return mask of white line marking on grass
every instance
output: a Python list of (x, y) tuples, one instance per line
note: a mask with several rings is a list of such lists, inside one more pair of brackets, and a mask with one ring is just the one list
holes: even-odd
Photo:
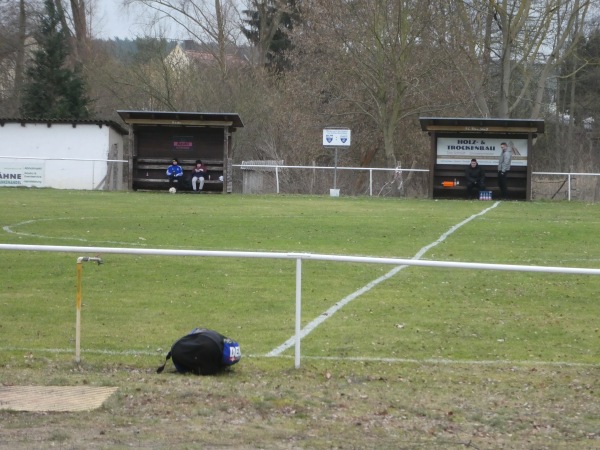
[[(305, 359), (336, 361), (366, 362), (381, 363), (427, 364), (432, 365), (462, 365), (485, 366), (502, 365), (525, 366), (545, 366), (552, 367), (556, 366), (573, 367), (581, 367), (600, 368), (600, 364), (596, 363), (587, 363), (563, 361), (507, 360), (457, 360), (442, 358), (426, 358), (422, 359), (404, 358), (373, 357), (315, 356), (304, 356)], [(167, 350), (162, 349), (158, 349), (154, 351), (144, 350), (126, 350), (120, 351), (96, 349), (82, 349), (82, 353), (92, 355), (125, 356), (134, 356), (138, 355), (149, 356), (156, 356), (164, 359)], [(23, 348), (13, 347), (0, 348), (0, 352), (7, 352), (46, 353), (61, 354), (74, 353), (74, 349)], [(250, 358), (254, 359), (267, 358), (274, 358), (266, 354), (247, 354), (243, 353), (243, 358)], [(290, 359), (294, 357), (290, 355), (277, 355), (278, 358)]]
[[(146, 350), (126, 350), (118, 351), (102, 349), (81, 349), (82, 353), (107, 355), (114, 356), (139, 355), (144, 355), (149, 356), (158, 355), (164, 357), (169, 350), (159, 349), (154, 351)], [(75, 353), (73, 348), (62, 349), (36, 348), (5, 347), (0, 349), (0, 351), (26, 352), (31, 353), (37, 352), (62, 354), (63, 353)]]
[[(336, 303), (330, 308), (305, 326), (300, 333), (300, 339), (304, 338), (318, 326), (351, 301), (370, 290), (379, 284), (395, 275), (401, 270), (407, 267), (407, 265), (402, 265), (394, 268), (386, 274), (369, 283), (365, 286)], [(474, 219), (485, 214), (501, 203), (496, 201), (493, 205), (453, 226), (432, 243), (424, 247), (411, 259), (418, 260), (429, 250), (442, 242), (457, 230)], [(285, 342), (267, 354), (267, 356), (278, 356), (286, 350), (292, 347), (295, 343), (296, 336), (293, 336)]]
[[(386, 358), (364, 357), (337, 357), (315, 356), (303, 356), (303, 359), (342, 361), (371, 362), (380, 363), (407, 363), (420, 364), (443, 365), (475, 365), (489, 366), (496, 365), (551, 366), (580, 367), (600, 368), (600, 364), (594, 363), (586, 363), (559, 361), (544, 361), (524, 360), (520, 361), (504, 360), (457, 360), (442, 358), (428, 358), (422, 359), (400, 358)], [(295, 356), (287, 355), (279, 355), (280, 358), (292, 359)]]
[[(94, 242), (124, 245), (139, 245), (143, 246), (147, 244), (135, 242), (125, 242), (105, 240), (91, 240), (83, 238), (71, 237), (59, 237), (47, 236), (38, 234), (21, 232), (13, 230), (13, 227), (17, 227), (43, 221), (66, 220), (76, 220), (71, 218), (48, 218), (46, 219), (36, 219), (24, 221), (13, 225), (8, 225), (3, 227), (3, 230), (8, 233), (23, 236), (40, 238), (45, 239), (72, 240), (82, 242)], [(92, 220), (95, 218), (81, 218), (81, 220)]]

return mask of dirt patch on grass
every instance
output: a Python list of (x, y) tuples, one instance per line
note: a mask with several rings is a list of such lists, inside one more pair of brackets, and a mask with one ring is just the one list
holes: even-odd
[(107, 387), (76, 386), (0, 386), (0, 408), (15, 411), (42, 412), (65, 412), (88, 411), (99, 408), (102, 404), (117, 388)]

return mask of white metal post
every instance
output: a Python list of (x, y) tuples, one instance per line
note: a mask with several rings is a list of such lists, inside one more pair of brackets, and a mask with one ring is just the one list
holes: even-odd
[(76, 339), (75, 360), (78, 364), (80, 361), (80, 327), (81, 321), (82, 285), (82, 258), (80, 257), (77, 261), (77, 286), (76, 309)]
[(300, 366), (300, 352), (301, 330), (301, 290), (302, 284), (301, 280), (302, 266), (302, 259), (297, 257), (296, 262), (296, 307), (295, 330), (295, 367), (297, 370)]
[(335, 147), (335, 155), (334, 159), (335, 159), (334, 178), (334, 189), (337, 189), (337, 175), (338, 157), (338, 149), (339, 148)]
[[(192, 256), (248, 258), (259, 258), (296, 260), (296, 312), (295, 335), (284, 344), (268, 354), (268, 356), (278, 356), (280, 352), (290, 348), (295, 342), (295, 364), (298, 369), (300, 365), (301, 312), (301, 275), (302, 259), (317, 261), (336, 261), (341, 262), (385, 264), (397, 266), (408, 266), (450, 268), (459, 268), (476, 270), (516, 271), (525, 272), (600, 275), (600, 269), (568, 267), (529, 266), (525, 265), (493, 264), (477, 262), (464, 262), (438, 261), (415, 259), (383, 258), (341, 255), (314, 254), (308, 253), (252, 252), (201, 250), (164, 249), (140, 248), (64, 246), (12, 244), (0, 244), (0, 250), (63, 252), (86, 252), (135, 255)], [(82, 257), (78, 259), (78, 264), (84, 261), (96, 261), (99, 265), (103, 261), (99, 258)], [(80, 285), (78, 281), (78, 308), (81, 308)], [(467, 219), (453, 229), (458, 228), (471, 219)], [(480, 216), (484, 211), (471, 217)]]

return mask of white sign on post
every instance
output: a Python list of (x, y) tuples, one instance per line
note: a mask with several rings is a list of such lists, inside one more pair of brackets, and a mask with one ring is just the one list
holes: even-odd
[(334, 128), (330, 129), (323, 129), (323, 145), (331, 147), (349, 147), (351, 143), (351, 129), (337, 129)]
[(333, 147), (335, 151), (335, 159), (334, 182), (334, 188), (330, 190), (330, 195), (334, 197), (339, 197), (339, 189), (337, 189), (337, 177), (338, 147), (349, 147), (351, 143), (351, 130), (349, 129), (337, 128), (323, 129), (323, 145), (326, 147)]

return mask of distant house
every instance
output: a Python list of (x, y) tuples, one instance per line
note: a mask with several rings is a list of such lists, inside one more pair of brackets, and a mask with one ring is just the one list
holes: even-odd
[(127, 184), (123, 178), (128, 173), (123, 153), (124, 136), (129, 132), (115, 122), (105, 120), (0, 118), (0, 187), (43, 187), (63, 189), (96, 190), (116, 190), (127, 189)]
[[(191, 40), (186, 40), (177, 44), (167, 56), (165, 60), (168, 65), (173, 68), (184, 67), (191, 64), (206, 65), (218, 64), (217, 51), (216, 47), (203, 46)], [(248, 60), (237, 47), (225, 55), (225, 62), (229, 65), (236, 65), (238, 66), (246, 64)]]

